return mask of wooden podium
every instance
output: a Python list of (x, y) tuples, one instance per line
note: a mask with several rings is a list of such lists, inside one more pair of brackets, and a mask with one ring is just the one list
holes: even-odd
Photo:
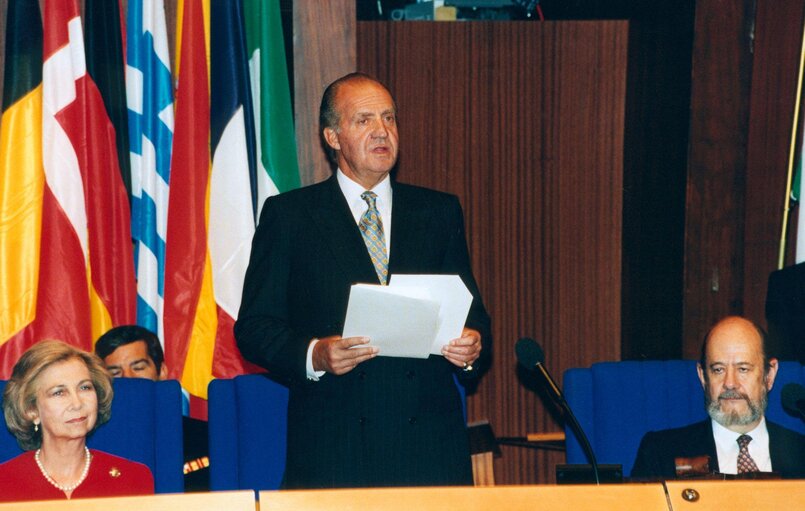
[(672, 511), (742, 511), (784, 511), (798, 509), (805, 509), (805, 481), (799, 480), (716, 481), (669, 481), (665, 483)]
[(792, 509), (805, 509), (805, 481), (671, 481), (664, 483), (593, 485), (553, 485), (474, 487), (444, 487), (279, 491), (259, 491), (259, 505), (255, 500), (255, 491), (248, 490), (124, 497), (0, 503), (0, 511), (109, 511), (390, 511), (435, 510), (476, 511), (489, 510), (524, 511), (545, 510), (610, 511), (782, 511)]
[(530, 486), (394, 488), (380, 489), (285, 491), (260, 491), (260, 511), (389, 511), (434, 510), (477, 511), (488, 510), (525, 511), (563, 509), (578, 511), (616, 510), (621, 511), (668, 511), (668, 504), (662, 483), (647, 484), (558, 486), (552, 485)]
[(0, 511), (156, 511), (256, 511), (255, 493), (251, 490), (239, 490), (237, 491), (207, 492), (176, 494), (161, 494), (145, 496), (119, 497), (19, 502), (0, 503)]

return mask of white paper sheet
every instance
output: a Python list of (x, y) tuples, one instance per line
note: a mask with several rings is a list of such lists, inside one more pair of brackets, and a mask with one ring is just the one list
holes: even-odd
[(424, 288), (440, 305), (438, 324), (438, 331), (434, 339), (431, 349), (432, 354), (441, 354), (441, 348), (452, 340), (461, 336), (472, 302), (473, 297), (461, 279), (458, 275), (416, 275), (396, 274), (391, 277), (389, 288), (402, 287), (409, 287)]
[(441, 355), (441, 347), (460, 336), (472, 301), (472, 296), (458, 275), (406, 275), (394, 274), (388, 286), (357, 284), (352, 286), (342, 337), (366, 336), (370, 338), (370, 344), (380, 348), (379, 356), (426, 358), (431, 354)]
[[(412, 290), (400, 289), (400, 293), (396, 293), (387, 286), (360, 284), (352, 285), (343, 334), (343, 337), (365, 336), (370, 338), (370, 345), (379, 347), (379, 356), (427, 358), (437, 330), (439, 306), (438, 302), (426, 298), (409, 296)], [(421, 297), (423, 289), (417, 290)]]

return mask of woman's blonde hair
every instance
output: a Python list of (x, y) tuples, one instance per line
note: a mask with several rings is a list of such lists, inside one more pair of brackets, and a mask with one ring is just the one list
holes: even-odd
[(112, 378), (107, 371), (103, 363), (97, 356), (60, 341), (54, 340), (43, 340), (30, 347), (20, 358), (14, 367), (11, 378), (8, 382), (3, 393), (3, 410), (7, 428), (16, 438), (21, 448), (25, 450), (38, 449), (41, 445), (41, 432), (34, 431), (34, 424), (30, 416), (37, 406), (36, 397), (38, 379), (43, 371), (54, 364), (74, 359), (82, 361), (88, 369), (97, 397), (98, 408), (96, 422), (90, 434), (98, 427), (108, 421), (111, 416), (111, 405), (113, 397)]

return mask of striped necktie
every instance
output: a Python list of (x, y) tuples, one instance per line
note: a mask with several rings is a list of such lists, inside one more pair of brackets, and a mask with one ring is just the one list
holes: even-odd
[(361, 194), (362, 199), (367, 202), (368, 208), (362, 215), (359, 223), (359, 227), (376, 271), (379, 280), (382, 285), (387, 284), (388, 270), (388, 257), (385, 242), (382, 220), (376, 206), (376, 201), (377, 195), (369, 190)]

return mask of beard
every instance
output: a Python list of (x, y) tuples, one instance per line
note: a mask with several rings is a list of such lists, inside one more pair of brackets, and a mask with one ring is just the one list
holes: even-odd
[[(709, 392), (705, 392), (705, 403), (707, 411), (710, 417), (724, 427), (749, 425), (759, 420), (763, 415), (768, 403), (768, 392), (764, 387), (759, 400), (752, 400), (745, 394), (732, 390), (728, 390), (721, 393), (716, 401), (711, 399)], [(721, 410), (720, 403), (720, 399), (744, 399), (747, 404), (747, 410), (743, 412), (733, 410), (728, 412)]]

